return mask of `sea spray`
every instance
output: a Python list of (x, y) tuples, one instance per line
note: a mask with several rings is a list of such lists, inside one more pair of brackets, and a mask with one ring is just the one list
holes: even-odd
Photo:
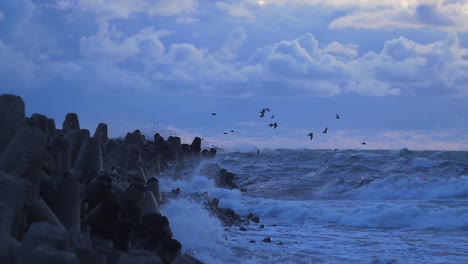
[(216, 263), (223, 259), (228, 260), (233, 258), (232, 253), (225, 245), (227, 236), (219, 220), (213, 216), (209, 212), (200, 201), (192, 200), (185, 198), (178, 198), (172, 200), (162, 208), (162, 213), (167, 216), (170, 222), (174, 237), (182, 243), (183, 246), (182, 251), (190, 254), (207, 263)]

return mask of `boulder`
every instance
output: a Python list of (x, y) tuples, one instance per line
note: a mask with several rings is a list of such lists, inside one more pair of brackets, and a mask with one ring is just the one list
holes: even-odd
[(25, 106), (23, 100), (18, 96), (6, 94), (0, 96), (0, 154), (2, 153), (16, 132), (18, 128), (25, 124)]
[(62, 129), (65, 133), (69, 130), (75, 130), (79, 131), (80, 129), (79, 119), (77, 114), (75, 113), (69, 113), (67, 114), (66, 115), (64, 123), (63, 121)]

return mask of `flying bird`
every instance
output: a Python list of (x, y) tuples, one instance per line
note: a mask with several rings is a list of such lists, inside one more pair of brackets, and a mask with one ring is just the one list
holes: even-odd
[(217, 114), (213, 112), (211, 115), (214, 116)]
[(310, 137), (310, 140), (314, 139), (313, 138), (313, 133), (311, 132), (307, 135)]
[(234, 130), (229, 131), (232, 132), (234, 132)]
[(267, 126), (272, 127), (275, 129), (276, 129), (278, 125), (275, 121), (275, 123), (271, 123)]
[(323, 133), (327, 133), (328, 129), (328, 127), (326, 127), (323, 131)]
[(264, 117), (264, 115), (266, 111), (266, 109), (262, 109), (260, 112), (260, 118)]
[(367, 145), (366, 142), (362, 142), (361, 144), (363, 145)]
[(271, 118), (272, 119), (276, 116), (272, 115)]
[(228, 134), (226, 133), (228, 132), (224, 132), (224, 135)]
[(336, 119), (340, 119), (339, 113), (338, 115), (336, 112)]

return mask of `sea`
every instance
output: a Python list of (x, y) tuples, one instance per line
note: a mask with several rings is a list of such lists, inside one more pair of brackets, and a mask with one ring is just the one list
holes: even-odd
[[(468, 263), (468, 151), (415, 151), (406, 149), (394, 150), (304, 150), (277, 149), (270, 150), (238, 152), (219, 151), (213, 162), (236, 174), (236, 183), (240, 188), (231, 190), (216, 187), (214, 180), (200, 174), (201, 164), (183, 177), (160, 176), (161, 191), (168, 192), (179, 187), (182, 194), (207, 193), (210, 197), (219, 199), (219, 207), (232, 209), (244, 219), (249, 213), (259, 217), (260, 222), (242, 221), (243, 231), (239, 225), (225, 226), (200, 201), (183, 195), (172, 200), (162, 207), (162, 214), (167, 216), (175, 238), (181, 242), (183, 252), (194, 256), (205, 263)], [(262, 241), (268, 237), (271, 242)]]

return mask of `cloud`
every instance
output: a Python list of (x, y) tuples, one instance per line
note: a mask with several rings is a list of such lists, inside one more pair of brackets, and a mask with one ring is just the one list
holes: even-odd
[(157, 1), (145, 0), (136, 1), (118, 0), (78, 0), (77, 5), (84, 11), (96, 13), (100, 18), (107, 19), (128, 18), (134, 15), (141, 14), (145, 14), (149, 16), (175, 16), (183, 14), (189, 14), (195, 12), (197, 7), (197, 0), (161, 0)]
[(4, 15), (2, 11), (0, 9), (0, 22), (4, 21), (5, 19), (4, 20)]
[(119, 62), (138, 57), (141, 60), (156, 60), (160, 58), (164, 52), (165, 48), (159, 39), (162, 36), (168, 33), (164, 31), (156, 31), (151, 27), (144, 28), (134, 35), (126, 37), (123, 37), (123, 33), (118, 31), (114, 28), (109, 28), (108, 23), (102, 23), (96, 35), (85, 37), (81, 37), (80, 42), (80, 50), (83, 57), (93, 60), (98, 59), (104, 60), (110, 62)]
[[(468, 61), (465, 56), (468, 50), (460, 46), (458, 38), (456, 34), (449, 34), (444, 41), (439, 41), (427, 44), (420, 44), (402, 37), (388, 41), (384, 45), (384, 47), (380, 53), (369, 52), (357, 60), (355, 69), (367, 72), (368, 76), (376, 80), (383, 82), (408, 94), (425, 94), (445, 95), (466, 94), (468, 87), (465, 85), (460, 85), (461, 72), (467, 69)], [(356, 77), (364, 73), (355, 73)]]
[(415, 1), (405, 1), (406, 5), (400, 4), (384, 6), (378, 9), (358, 8), (351, 13), (335, 19), (330, 23), (329, 27), (333, 29), (341, 29), (351, 27), (355, 28), (376, 29), (387, 27), (414, 28), (428, 28), (449, 31), (459, 31), (463, 32), (468, 31), (468, 3), (464, 2), (444, 2), (440, 0), (426, 1)]
[(0, 57), (2, 58), (0, 62), (0, 80), (2, 80), (2, 86), (5, 88), (13, 88), (13, 86), (19, 85), (22, 87), (29, 87), (33, 84), (38, 81), (36, 77), (36, 73), (38, 69), (36, 64), (31, 61), (21, 52), (16, 50), (11, 46), (6, 44), (0, 40)]
[(349, 58), (356, 57), (358, 54), (358, 45), (350, 43), (351, 44), (344, 45), (336, 41), (334, 41), (329, 44), (323, 49), (324, 52), (335, 56), (341, 56)]
[(216, 1), (216, 6), (220, 9), (226, 11), (230, 16), (235, 17), (243, 18), (245, 19), (252, 20), (256, 19), (253, 13), (249, 8), (249, 7), (242, 2), (241, 2), (237, 4), (232, 4), (224, 2), (218, 1), (217, 3)]
[(219, 52), (215, 55), (218, 59), (223, 60), (234, 60), (236, 57), (236, 53), (239, 47), (241, 47), (247, 38), (247, 34), (245, 32), (243, 28), (237, 27), (230, 33), (227, 39), (221, 47)]

